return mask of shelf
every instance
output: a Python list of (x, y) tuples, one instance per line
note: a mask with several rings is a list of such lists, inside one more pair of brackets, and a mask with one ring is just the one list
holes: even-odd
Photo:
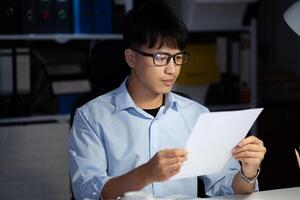
[(22, 41), (26, 40), (30, 41), (49, 40), (53, 40), (59, 43), (65, 43), (71, 40), (98, 40), (117, 39), (122, 39), (122, 35), (120, 34), (11, 34), (7, 35), (0, 35), (0, 41), (3, 40), (11, 40), (15, 41), (18, 40)]
[(198, 34), (207, 35), (211, 37), (214, 36), (221, 34), (225, 35), (228, 34), (236, 33), (249, 32), (251, 31), (251, 26), (243, 26), (236, 28), (237, 27), (232, 27), (221, 29), (222, 28), (216, 29), (212, 29), (194, 30), (190, 30), (189, 32), (190, 36), (192, 34)]
[(58, 115), (41, 115), (24, 117), (20, 117), (4, 118), (0, 118), (0, 126), (3, 125), (17, 124), (30, 123), (37, 123), (41, 122), (41, 123), (45, 122), (54, 121), (60, 122), (69, 123), (70, 117), (70, 115), (68, 114), (62, 114)]
[(221, 4), (230, 3), (248, 3), (255, 2), (258, 0), (194, 0), (195, 3), (204, 3), (215, 4), (219, 4), (223, 3)]

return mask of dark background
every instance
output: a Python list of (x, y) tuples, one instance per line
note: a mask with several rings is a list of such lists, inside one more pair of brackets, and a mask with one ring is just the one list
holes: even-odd
[(297, 35), (288, 27), (283, 18), (284, 11), (295, 1), (291, 0), (280, 1), (280, 0), (263, 0), (258, 3), (259, 8), (258, 13), (258, 105), (265, 108), (258, 122), (258, 135), (264, 142), (268, 150), (265, 159), (262, 164), (262, 173), (259, 179), (262, 190), (268, 189), (281, 188), (300, 185), (300, 170), (297, 165), (294, 148), (299, 148), (300, 142), (299, 120), (300, 86), (300, 81), (299, 77), (300, 73), (300, 36)]

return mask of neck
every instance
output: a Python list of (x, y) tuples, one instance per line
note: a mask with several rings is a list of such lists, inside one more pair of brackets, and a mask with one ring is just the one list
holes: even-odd
[(137, 106), (142, 109), (152, 109), (160, 107), (163, 103), (163, 94), (160, 94), (154, 93), (147, 89), (148, 88), (139, 87), (139, 84), (134, 81), (134, 77), (133, 79), (132, 76), (128, 78), (127, 87), (129, 93), (131, 97), (136, 105)]

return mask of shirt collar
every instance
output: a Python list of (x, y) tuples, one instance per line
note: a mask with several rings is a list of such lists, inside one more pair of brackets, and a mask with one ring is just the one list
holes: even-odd
[(178, 104), (179, 106), (178, 102), (174, 96), (173, 93), (169, 92), (170, 93), (166, 93), (165, 96), (165, 105), (166, 109), (173, 108), (171, 109), (177, 110), (178, 108)]
[(135, 104), (128, 91), (126, 85), (128, 78), (128, 76), (117, 89), (116, 100), (116, 111), (119, 112), (128, 108), (135, 107), (136, 107)]
[[(121, 112), (119, 111), (124, 110), (130, 108), (136, 108), (136, 106), (127, 89), (126, 84), (128, 77), (127, 77), (117, 89), (116, 94), (116, 101), (115, 99), (116, 105), (116, 112)], [(171, 108), (175, 110), (178, 110), (178, 103), (173, 93), (170, 92), (165, 94), (165, 100), (164, 105), (166, 110), (169, 110), (167, 109)]]

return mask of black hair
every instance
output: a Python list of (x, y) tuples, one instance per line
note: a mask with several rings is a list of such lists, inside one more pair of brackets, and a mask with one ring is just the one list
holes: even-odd
[(174, 12), (169, 6), (164, 3), (156, 1), (149, 1), (144, 4), (133, 9), (127, 13), (124, 19), (123, 24), (123, 36), (125, 47), (128, 48), (137, 47), (142, 45), (146, 45), (150, 48), (153, 48), (158, 41), (161, 47), (166, 44), (171, 47), (177, 48), (184, 51), (188, 41), (188, 32), (186, 27), (184, 23), (180, 20), (179, 20)]

